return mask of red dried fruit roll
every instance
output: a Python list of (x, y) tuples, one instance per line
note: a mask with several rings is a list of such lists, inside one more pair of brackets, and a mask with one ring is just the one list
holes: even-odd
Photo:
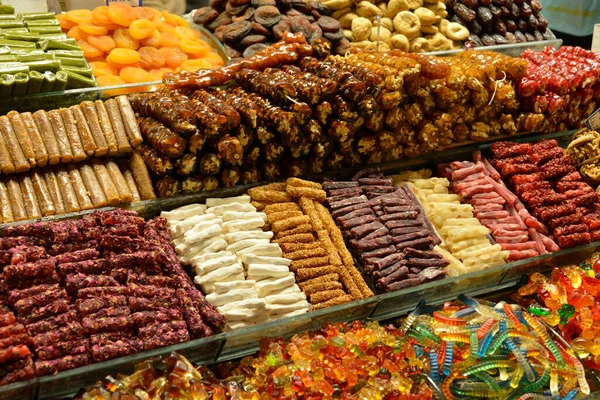
[(174, 289), (158, 287), (156, 286), (146, 285), (128, 284), (130, 296), (137, 297), (165, 299), (171, 298), (176, 294)]
[(124, 286), (107, 286), (103, 287), (90, 287), (81, 289), (77, 291), (77, 299), (94, 299), (98, 297), (109, 296), (129, 296), (129, 291), (128, 287)]
[(105, 296), (88, 299), (80, 299), (76, 300), (76, 305), (78, 313), (83, 316), (93, 313), (103, 308), (125, 306), (128, 304), (126, 296), (115, 296), (107, 295)]
[(87, 353), (83, 353), (77, 355), (60, 358), (52, 360), (39, 360), (35, 362), (35, 368), (38, 376), (52, 375), (65, 370), (76, 368), (87, 365), (91, 363), (91, 356)]
[(35, 352), (38, 360), (51, 360), (74, 355), (85, 353), (90, 350), (90, 344), (89, 339), (81, 339), (56, 343), (49, 346), (42, 346), (36, 349)]
[(100, 225), (104, 226), (126, 224), (134, 224), (142, 226), (146, 223), (144, 219), (138, 216), (138, 215), (135, 211), (131, 211), (119, 208), (114, 210), (99, 212), (97, 211), (91, 214), (84, 216), (84, 219), (88, 220), (91, 224), (90, 226)]
[(32, 296), (21, 299), (14, 303), (13, 306), (20, 315), (23, 315), (33, 311), (33, 308), (42, 307), (57, 300), (67, 298), (67, 292), (63, 289), (52, 289), (43, 292)]
[(55, 330), (66, 325), (70, 323), (76, 322), (78, 325), (78, 318), (77, 314), (75, 310), (70, 310), (68, 312), (33, 323), (27, 325), (27, 330), (30, 334), (34, 336), (38, 335)]
[(163, 308), (173, 308), (178, 306), (178, 302), (176, 298), (172, 298), (164, 299), (156, 298), (150, 299), (139, 297), (129, 297), (129, 305), (132, 311), (148, 311)]
[(6, 338), (0, 339), (0, 348), (7, 348), (12, 346), (21, 345), (29, 345), (33, 344), (31, 336), (27, 333), (21, 333), (23, 334), (13, 335)]
[(93, 317), (87, 316), (82, 319), (81, 323), (85, 334), (89, 334), (103, 332), (127, 331), (132, 329), (134, 325), (133, 320), (129, 314), (125, 316), (111, 317)]
[(48, 252), (52, 255), (59, 255), (65, 253), (78, 251), (85, 250), (91, 248), (98, 248), (98, 240), (92, 240), (88, 242), (77, 243), (73, 243), (53, 244)]
[(69, 263), (96, 259), (99, 257), (99, 253), (97, 249), (93, 248), (86, 249), (70, 252), (65, 253), (57, 255), (54, 257), (57, 263), (58, 264)]
[(187, 141), (160, 122), (150, 117), (138, 117), (137, 121), (144, 139), (152, 146), (158, 150), (167, 157), (174, 158), (181, 156), (185, 150), (187, 145)]
[(52, 257), (34, 262), (18, 264), (19, 265), (7, 265), (4, 269), (5, 278), (9, 280), (22, 279), (31, 279), (51, 276), (55, 271), (56, 262)]
[(139, 337), (143, 340), (145, 349), (147, 350), (187, 341), (189, 341), (190, 337), (184, 321), (172, 321), (170, 322), (151, 325), (139, 329)]
[(93, 320), (101, 318), (114, 317), (119, 317), (128, 316), (132, 314), (128, 306), (123, 306), (121, 307), (115, 307), (105, 308), (101, 309), (94, 313), (88, 315), (85, 317)]
[(16, 318), (12, 312), (5, 312), (1, 314), (0, 315), (0, 327), (5, 327), (13, 324), (17, 321)]
[(0, 339), (2, 339), (7, 338), (12, 336), (26, 333), (26, 330), (24, 325), (20, 323), (16, 324), (14, 324), (1, 327), (0, 330)]
[(178, 301), (192, 338), (197, 338), (210, 336), (213, 332), (203, 321), (199, 311), (193, 301), (183, 289), (178, 289), (176, 293)]
[(152, 324), (166, 322), (173, 320), (182, 320), (183, 317), (181, 311), (174, 309), (158, 308), (151, 311), (141, 311), (133, 313), (132, 317), (137, 327), (143, 327)]
[(557, 238), (558, 245), (562, 248), (566, 248), (573, 247), (591, 242), (591, 236), (589, 232), (584, 232), (580, 233), (574, 233), (570, 235), (561, 236)]
[(62, 264), (58, 265), (58, 271), (61, 275), (66, 276), (72, 274), (102, 274), (107, 273), (112, 263), (105, 259), (96, 259), (94, 260), (88, 260)]
[(24, 289), (16, 289), (9, 292), (8, 300), (10, 304), (14, 304), (18, 301), (22, 299), (40, 294), (51, 291), (55, 290), (59, 290), (62, 288), (57, 284), (43, 284), (34, 286)]
[(133, 274), (129, 275), (127, 283), (136, 283), (142, 285), (149, 285), (161, 287), (170, 288), (176, 289), (179, 285), (179, 281), (173, 278), (166, 276), (147, 275), (147, 274), (142, 273), (140, 274)]
[(44, 247), (31, 245), (27, 244), (28, 245), (21, 245), (13, 247), (8, 250), (8, 253), (11, 257), (10, 263), (14, 265), (26, 262), (34, 262), (47, 257), (46, 249)]
[(12, 371), (3, 376), (0, 380), (0, 385), (7, 385), (11, 383), (27, 380), (35, 377), (35, 371), (32, 359), (28, 358), (24, 366), (20, 368), (16, 368)]
[(67, 312), (69, 309), (69, 301), (63, 298), (61, 298), (44, 306), (37, 308), (26, 314), (20, 315), (18, 317), (20, 321), (27, 325), (49, 317), (61, 314)]
[(19, 360), (27, 357), (31, 355), (31, 353), (28, 347), (24, 345), (18, 345), (2, 349), (0, 349), (0, 363), (6, 363), (12, 361)]
[(119, 286), (118, 282), (113, 278), (109, 276), (103, 275), (70, 274), (65, 277), (65, 286), (68, 292), (74, 293), (80, 289), (88, 287), (109, 286)]
[(114, 341), (113, 343), (102, 346), (96, 345), (92, 345), (91, 350), (92, 357), (95, 362), (100, 362), (141, 352), (145, 350), (144, 342), (140, 339), (132, 338), (130, 339), (125, 339)]
[(171, 128), (174, 132), (187, 138), (197, 131), (195, 115), (192, 111), (179, 104), (174, 100), (159, 93), (148, 94), (147, 93), (129, 95), (129, 99), (134, 110), (144, 116), (153, 118)]
[(155, 252), (155, 255), (161, 251), (156, 249), (156, 245), (142, 238), (135, 238), (112, 235), (105, 235), (100, 239), (99, 248), (101, 248), (105, 251), (109, 251), (117, 253), (117, 254), (110, 259), (115, 260), (120, 256), (126, 255), (118, 253), (135, 253), (142, 251)]
[(19, 225), (5, 226), (0, 227), (0, 237), (12, 237), (29, 236), (33, 238), (18, 244), (31, 244), (42, 245), (41, 241), (35, 239), (46, 240), (51, 236), (51, 234), (48, 222), (38, 222), (36, 223)]

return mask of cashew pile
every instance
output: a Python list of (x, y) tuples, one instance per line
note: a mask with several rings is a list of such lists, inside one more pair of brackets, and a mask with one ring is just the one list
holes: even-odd
[[(460, 24), (448, 21), (445, 0), (388, 0), (380, 2), (376, 0), (319, 0), (333, 11), (332, 17), (339, 20), (346, 39), (350, 41), (352, 46), (371, 50), (386, 51), (392, 49), (396, 49), (407, 52), (427, 52), (448, 50), (461, 48), (459, 42), (467, 39), (469, 35), (468, 29)], [(376, 47), (379, 34), (379, 48)]]

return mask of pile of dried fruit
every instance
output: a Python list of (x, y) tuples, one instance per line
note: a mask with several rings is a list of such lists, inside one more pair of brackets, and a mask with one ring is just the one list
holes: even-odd
[(205, 7), (197, 10), (193, 17), (195, 22), (206, 27), (223, 43), (227, 52), (231, 58), (247, 57), (265, 48), (270, 44), (282, 38), (285, 32), (302, 33), (310, 44), (317, 38), (324, 37), (332, 42), (334, 53), (345, 54), (350, 48), (349, 42), (345, 38), (340, 24), (336, 19), (329, 17), (330, 9), (317, 1), (287, 0), (283, 1), (267, 0), (217, 0), (211, 2), (211, 7)]
[(61, 26), (70, 38), (74, 38), (83, 51), (100, 86), (104, 86), (160, 80), (165, 73), (182, 70), (197, 70), (203, 68), (212, 68), (224, 65), (223, 61), (200, 36), (199, 32), (188, 28), (188, 23), (179, 16), (145, 7), (133, 7), (120, 3), (111, 3), (110, 6), (98, 6), (92, 11), (84, 9), (70, 11), (60, 17)]

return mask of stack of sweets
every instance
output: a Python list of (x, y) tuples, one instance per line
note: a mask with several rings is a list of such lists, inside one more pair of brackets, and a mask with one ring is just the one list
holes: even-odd
[(0, 301), (0, 385), (3, 385), (36, 377), (30, 347), (32, 343), (31, 338), (22, 323), (18, 322), (14, 314), (7, 305), (7, 299), (3, 296)]
[(469, 202), (475, 210), (475, 216), (485, 227), (489, 228), (494, 241), (500, 245), (502, 249), (510, 252), (508, 260), (512, 261), (536, 256), (552, 251), (557, 251), (558, 247), (551, 238), (547, 237), (548, 230), (540, 221), (529, 213), (523, 204), (504, 184), (500, 179), (500, 173), (477, 151), (474, 156), (475, 162), (453, 162), (446, 169), (446, 175), (452, 178), (454, 185), (454, 190), (459, 193), (463, 201)]
[(0, 241), (3, 270), (3, 275), (8, 302), (19, 320), (30, 335), (36, 373), (40, 376), (184, 341), (218, 332), (223, 324), (222, 318), (193, 285), (180, 264), (170, 244), (165, 220), (161, 218), (145, 221), (134, 212), (117, 210), (108, 212), (90, 214), (78, 220), (31, 224), (0, 228)]
[[(473, 207), (468, 204), (460, 204), (460, 195), (450, 194), (448, 190), (450, 183), (447, 178), (418, 178), (416, 179), (408, 179), (408, 185), (416, 195), (423, 206), (427, 216), (432, 223), (442, 239), (441, 247), (451, 253), (454, 259), (460, 260), (458, 265), (453, 262), (445, 270), (451, 277), (493, 266), (503, 264), (509, 252), (503, 252), (501, 246), (496, 244), (492, 245), (487, 235), (491, 232), (473, 215)], [(393, 177), (395, 183), (406, 180), (403, 175)]]
[(307, 312), (309, 306), (304, 295), (296, 284), (294, 277), (288, 267), (291, 261), (284, 258), (278, 244), (270, 243), (272, 232), (262, 230), (266, 220), (266, 215), (257, 211), (250, 203), (250, 196), (240, 196), (225, 199), (211, 198), (207, 199), (207, 206), (198, 204), (188, 205), (162, 214), (168, 219), (173, 240), (181, 260), (191, 265), (196, 274), (195, 281), (208, 295), (206, 300), (218, 308), (227, 321), (226, 329), (233, 329)]
[(255, 207), (265, 212), (276, 242), (280, 245), (285, 258), (292, 260), (289, 268), (295, 275), (300, 287), (315, 310), (372, 296), (372, 292), (367, 285), (355, 265), (351, 254), (347, 249), (341, 232), (334, 222), (329, 212), (322, 203), (327, 197), (320, 184), (290, 177), (285, 183), (277, 183), (250, 189), (249, 193)]
[(373, 279), (377, 288), (386, 292), (401, 289), (445, 276), (443, 268), (449, 264), (440, 254), (432, 251), (434, 246), (441, 243), (415, 196), (406, 185), (395, 188), (392, 180), (383, 176), (379, 171), (367, 169), (359, 172), (348, 182), (326, 182), (324, 186), (328, 193), (328, 203), (337, 222), (341, 226), (353, 249), (361, 260), (365, 270)]
[(491, 162), (503, 180), (510, 183), (514, 191), (535, 216), (550, 228), (560, 247), (565, 248), (576, 246), (600, 239), (600, 218), (597, 213), (598, 197), (592, 188), (584, 182), (569, 158), (555, 140), (543, 140), (533, 144), (529, 143), (496, 142), (492, 146), (493, 158)]

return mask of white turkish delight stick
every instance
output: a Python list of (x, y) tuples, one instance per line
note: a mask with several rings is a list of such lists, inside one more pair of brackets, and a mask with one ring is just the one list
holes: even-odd
[(301, 309), (306, 309), (308, 304), (305, 300), (304, 302), (300, 302), (292, 304), (269, 304), (268, 307), (269, 309), (271, 314), (280, 314), (287, 313)]
[(242, 250), (237, 253), (238, 257), (243, 261), (247, 255), (263, 256), (276, 257), (282, 257), (283, 253), (281, 249), (278, 244), (274, 243), (269, 243), (271, 244), (266, 244), (256, 245)]
[(219, 224), (213, 224), (199, 231), (189, 231), (185, 233), (184, 243), (192, 243), (197, 242), (210, 237), (215, 236), (219, 234), (223, 231), (223, 227)]
[(239, 262), (236, 256), (232, 255), (210, 260), (200, 263), (192, 264), (197, 275), (204, 275), (220, 268), (236, 264), (236, 262), (239, 266)]
[(217, 259), (223, 257), (232, 255), (232, 253), (226, 251), (222, 251), (220, 252), (206, 253), (193, 257), (190, 261), (190, 263), (194, 263), (197, 264), (202, 263), (209, 260)]
[(248, 265), (251, 264), (264, 264), (279, 265), (283, 265), (287, 266), (291, 265), (292, 260), (287, 259), (282, 257), (277, 257), (259, 256), (252, 254), (244, 255), (244, 263)]
[(301, 292), (294, 292), (296, 293), (273, 294), (265, 297), (266, 302), (270, 305), (275, 304), (293, 304), (297, 303), (302, 302), (306, 303), (306, 295)]
[(288, 267), (283, 265), (256, 264), (249, 264), (247, 268), (247, 276), (250, 278), (267, 277), (282, 277), (288, 275), (290, 271)]
[(258, 281), (256, 284), (256, 289), (260, 297), (264, 297), (271, 293), (295, 284), (295, 278), (293, 274), (291, 274), (280, 278), (266, 279), (262, 281)]
[(228, 221), (223, 223), (223, 231), (227, 232), (248, 231), (263, 227), (265, 223), (262, 218), (253, 218), (249, 219)]
[(233, 302), (218, 307), (219, 312), (226, 312), (232, 310), (240, 310), (244, 309), (257, 310), (266, 310), (267, 308), (266, 301), (261, 298), (250, 298), (242, 300)]
[[(185, 263), (190, 263), (192, 259), (209, 251), (205, 250), (212, 246), (218, 246), (219, 250), (225, 247), (226, 243), (223, 239), (218, 236), (216, 236), (195, 243), (187, 244), (183, 243), (176, 246), (176, 252), (179, 251), (181, 261)], [(210, 252), (215, 252), (211, 250)]]
[(230, 303), (253, 298), (258, 298), (257, 292), (253, 289), (241, 289), (239, 290), (233, 290), (226, 293), (212, 293), (206, 296), (206, 300), (214, 306), (218, 307)]
[(205, 213), (207, 206), (202, 204), (192, 204), (184, 206), (169, 211), (165, 211), (161, 212), (161, 216), (169, 221), (179, 220), (180, 221), (196, 215)]
[(243, 289), (254, 289), (256, 281), (252, 280), (243, 280), (245, 281), (231, 282), (214, 282), (214, 292), (219, 294), (226, 293), (232, 290)]
[(251, 201), (251, 197), (247, 195), (243, 195), (241, 196), (225, 198), (210, 198), (206, 199), (206, 207), (213, 207), (225, 205), (234, 203), (249, 204)]
[(271, 239), (273, 236), (273, 232), (269, 231), (266, 232), (261, 230), (254, 230), (252, 231), (240, 231), (227, 233), (223, 235), (225, 239), (231, 244), (245, 239)]
[(262, 212), (240, 212), (230, 211), (226, 212), (222, 215), (223, 221), (241, 220), (245, 220), (255, 218), (261, 218), (265, 223), (267, 220), (267, 215)]
[(256, 208), (250, 204), (230, 203), (232, 204), (227, 204), (211, 207), (207, 209), (207, 212), (211, 212), (217, 215), (222, 215), (227, 212), (257, 212)]
[(243, 273), (243, 269), (240, 265), (236, 263), (236, 264), (220, 268), (207, 274), (201, 276), (197, 275), (194, 279), (195, 282), (200, 285), (212, 282), (217, 282), (221, 281), (231, 275), (236, 274)]
[(184, 220), (177, 225), (173, 229), (173, 233), (174, 237), (178, 237), (184, 234), (191, 229), (201, 222), (211, 221), (217, 217), (213, 214), (205, 214), (201, 215), (197, 215)]
[(236, 253), (249, 247), (255, 246), (256, 245), (267, 244), (271, 243), (269, 239), (248, 239), (244, 240), (241, 240), (237, 242), (233, 243), (228, 246), (227, 246), (226, 250), (232, 252), (232, 253)]

